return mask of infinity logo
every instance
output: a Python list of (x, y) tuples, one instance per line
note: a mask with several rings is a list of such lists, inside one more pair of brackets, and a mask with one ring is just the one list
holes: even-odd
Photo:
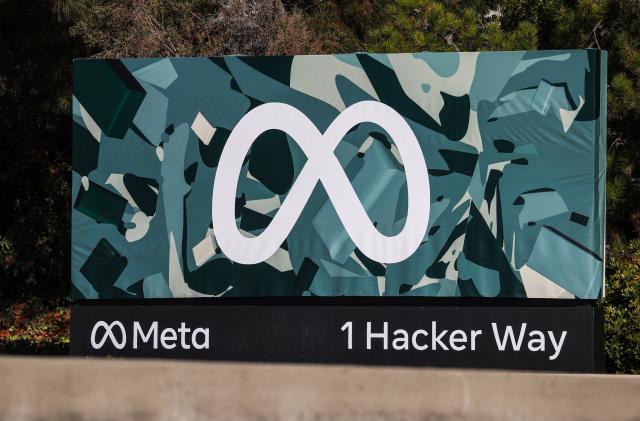
[[(281, 103), (267, 103), (253, 109), (241, 119), (231, 133), (222, 152), (214, 181), (212, 200), (212, 217), (215, 235), (219, 246), (226, 256), (237, 263), (254, 264), (265, 260), (275, 253), (292, 229), (309, 198), (317, 182), (321, 182), (348, 234), (360, 250), (371, 259), (383, 263), (394, 263), (402, 261), (414, 253), (423, 239), (428, 225), (430, 206), (430, 192), (427, 168), (419, 143), (406, 121), (394, 110), (385, 104), (373, 101), (363, 101), (348, 107), (332, 123), (322, 135), (316, 127), (302, 112), (289, 105)], [(403, 162), (407, 179), (408, 208), (406, 221), (401, 233), (391, 237), (381, 234), (372, 223), (344, 171), (333, 152), (338, 143), (351, 128), (362, 122), (371, 122), (380, 126), (390, 135), (397, 147)], [(235, 196), (243, 162), (253, 143), (260, 134), (271, 129), (281, 130), (293, 138), (309, 159), (293, 184), (286, 198), (270, 224), (260, 235), (250, 238), (243, 236), (237, 228), (235, 218)]]
[[(91, 333), (91, 344), (94, 349), (100, 349), (105, 343), (108, 338), (111, 342), (117, 349), (123, 349), (126, 343), (126, 333), (124, 325), (119, 321), (114, 321), (110, 324), (108, 324), (104, 321), (98, 321), (94, 326)], [(104, 328), (105, 332), (100, 341), (96, 343), (96, 333), (100, 327)], [(118, 342), (113, 332), (114, 325), (115, 326), (119, 327), (121, 335), (121, 342)]]

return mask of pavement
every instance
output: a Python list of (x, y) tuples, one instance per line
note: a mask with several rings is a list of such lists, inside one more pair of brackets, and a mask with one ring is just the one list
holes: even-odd
[(316, 365), (218, 363), (145, 360), (10, 357), (0, 357), (0, 420), (114, 420), (134, 419), (173, 420), (227, 419), (256, 420), (535, 420), (539, 419), (568, 420), (640, 420), (640, 376), (533, 373), (494, 371)]

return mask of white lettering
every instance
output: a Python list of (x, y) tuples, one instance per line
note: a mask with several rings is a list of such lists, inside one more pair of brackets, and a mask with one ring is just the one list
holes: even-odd
[(509, 324), (505, 329), (505, 333), (502, 341), (500, 340), (497, 325), (496, 323), (491, 323), (494, 336), (496, 343), (498, 347), (499, 351), (505, 351), (507, 344), (507, 340), (511, 341), (512, 347), (515, 351), (519, 351), (523, 341), (524, 335), (526, 329), (527, 323), (522, 323), (518, 341), (516, 342), (513, 329)]
[(467, 340), (467, 336), (465, 332), (461, 330), (453, 330), (450, 335), (449, 342), (452, 349), (456, 351), (461, 351), (466, 349), (466, 345), (456, 345), (460, 343), (466, 344)]
[(436, 321), (432, 321), (432, 350), (437, 350), (437, 344), (439, 344), (443, 350), (448, 351), (448, 347), (442, 342), (442, 338), (447, 334), (448, 330), (443, 330), (438, 336), (437, 331), (437, 325)]
[(429, 347), (426, 343), (423, 345), (418, 344), (417, 339), (418, 335), (427, 336), (428, 334), (425, 330), (419, 329), (414, 332), (412, 336), (412, 344), (414, 348), (420, 351), (425, 350)]
[(552, 331), (548, 331), (551, 343), (554, 349), (554, 354), (551, 356), (549, 356), (549, 360), (554, 360), (558, 357), (563, 345), (564, 341), (566, 337), (567, 331), (562, 331), (562, 333), (559, 341), (557, 343), (556, 341), (554, 333)]
[(160, 341), (164, 349), (172, 349), (176, 347), (176, 343), (170, 343), (171, 340), (171, 342), (175, 342), (177, 338), (177, 334), (175, 330), (171, 328), (165, 328), (161, 333)]
[(186, 328), (186, 325), (183, 321), (180, 328), (178, 328), (178, 332), (180, 333), (181, 343), (183, 349), (190, 349), (190, 345), (186, 342), (186, 334), (190, 333), (190, 328)]
[(341, 331), (343, 331), (347, 330), (348, 338), (348, 345), (347, 347), (350, 351), (352, 348), (352, 344), (353, 346), (352, 339), (352, 322), (348, 321), (341, 327)]
[(140, 335), (142, 342), (146, 343), (150, 340), (153, 334), (153, 348), (157, 350), (158, 344), (158, 322), (153, 322), (146, 335), (145, 335), (139, 322), (135, 321), (134, 323), (133, 348), (137, 350), (138, 342), (138, 335)]
[(377, 339), (375, 338), (383, 339), (383, 349), (388, 349), (388, 322), (384, 322), (383, 327), (383, 333), (372, 333), (371, 328), (371, 322), (367, 322), (367, 349), (371, 349), (371, 343), (372, 339)]
[[(197, 328), (193, 331), (192, 338), (192, 344), (194, 348), (199, 350), (204, 349), (209, 349), (210, 343), (210, 338), (209, 334), (210, 334), (209, 328), (203, 328), (199, 327), (201, 328)], [(204, 336), (202, 342), (200, 343), (197, 342), (197, 338), (198, 334), (202, 334)]]
[(534, 352), (541, 351), (545, 351), (545, 336), (540, 330), (534, 330), (529, 333), (529, 337), (536, 336), (528, 341), (528, 347), (530, 351)]
[(394, 334), (395, 338), (392, 342), (392, 345), (395, 350), (408, 350), (409, 348), (408, 334), (406, 330), (402, 329), (394, 330)]
[(471, 333), (471, 350), (474, 351), (475, 351), (476, 347), (476, 337), (482, 334), (482, 330), (472, 330)]

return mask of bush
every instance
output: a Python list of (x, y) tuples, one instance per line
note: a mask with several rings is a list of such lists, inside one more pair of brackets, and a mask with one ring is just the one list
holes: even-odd
[(277, 55), (311, 54), (322, 52), (325, 37), (309, 28), (306, 15), (296, 9), (287, 11), (280, 0), (266, 0), (256, 1), (236, 0), (204, 2), (165, 0), (119, 0), (113, 2), (87, 1), (85, 10), (77, 18), (70, 32), (84, 39), (85, 44), (96, 51), (98, 57), (108, 57), (209, 56), (228, 54)]
[(0, 353), (19, 354), (67, 354), (69, 345), (70, 302), (66, 300), (51, 303), (35, 299), (24, 302), (8, 303), (0, 306), (3, 310), (0, 314)]
[(605, 346), (606, 368), (607, 372), (626, 373), (640, 373), (640, 240), (633, 240), (626, 244), (620, 243), (614, 245), (608, 256), (607, 267), (606, 295), (604, 301), (605, 333)]

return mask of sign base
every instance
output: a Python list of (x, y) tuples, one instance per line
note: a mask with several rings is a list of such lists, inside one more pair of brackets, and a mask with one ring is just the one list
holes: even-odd
[(72, 309), (70, 354), (77, 356), (97, 356), (198, 359), (204, 360), (426, 366), (585, 372), (602, 371), (602, 321), (595, 301), (444, 298), (346, 298), (294, 297), (296, 298), (123, 300), (79, 301)]

